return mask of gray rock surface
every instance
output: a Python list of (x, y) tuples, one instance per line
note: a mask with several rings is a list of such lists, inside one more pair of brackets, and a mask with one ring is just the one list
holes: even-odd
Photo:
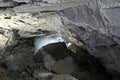
[(55, 63), (56, 62), (54, 58), (50, 55), (47, 55), (43, 57), (44, 65), (49, 71), (51, 71), (53, 66)]
[(52, 70), (55, 72), (61, 74), (70, 74), (74, 73), (74, 72), (78, 67), (75, 63), (72, 57), (67, 57), (63, 60), (58, 61), (53, 65)]
[(14, 36), (14, 35), (13, 31), (3, 28), (0, 27), (0, 55), (2, 55), (5, 51), (5, 49), (7, 46), (11, 46), (16, 43), (14, 39), (15, 39)]
[(3, 63), (5, 63), (8, 69), (8, 70), (12, 71), (23, 70), (29, 66), (35, 65), (34, 64), (33, 55), (32, 50), (31, 52), (32, 47), (28, 46), (26, 44), (25, 45), (23, 41), (22, 44), (18, 46), (14, 47), (14, 48), (12, 51), (11, 49), (7, 51), (5, 55), (6, 55), (3, 61)]
[(5, 7), (9, 8), (10, 7), (14, 7), (15, 6), (15, 2), (9, 2), (11, 1), (6, 2), (0, 1), (0, 7), (5, 8)]
[(27, 3), (31, 2), (31, 0), (12, 0), (19, 3), (20, 3), (24, 2)]
[(40, 80), (51, 80), (51, 79), (55, 74), (52, 73), (45, 70), (37, 70), (33, 72), (33, 76), (37, 79)]
[(56, 75), (55, 78), (54, 76), (52, 80), (79, 80), (75, 78), (68, 74), (59, 74), (61, 75)]
[[(29, 0), (20, 0), (22, 1), (16, 0), (0, 0), (0, 28), (4, 28), (4, 30), (0, 30), (0, 42), (1, 40), (0, 46), (1, 50), (0, 51), (0, 56), (3, 52), (5, 47), (14, 43), (10, 42), (13, 40), (13, 29), (17, 29), (19, 34), (20, 38), (26, 37), (26, 38), (30, 37), (39, 36), (42, 34), (48, 35), (47, 31), (48, 32), (54, 31), (59, 32), (61, 32), (65, 39), (71, 42), (78, 43), (81, 41), (86, 49), (88, 50), (88, 52), (97, 58), (99, 58), (104, 66), (109, 70), (120, 72), (120, 58), (119, 60), (120, 54), (119, 55), (120, 49), (120, 39), (119, 41), (120, 35), (120, 20), (119, 9), (120, 5), (120, 1), (118, 0), (67, 0), (31, 0), (29, 3)], [(3, 33), (6, 32), (8, 33)]]
[[(79, 7), (75, 7), (67, 9), (66, 9), (60, 12), (60, 14), (64, 24), (65, 25), (71, 30), (71, 33), (75, 33), (76, 35), (77, 40), (82, 41), (83, 44), (90, 53), (91, 54), (98, 58), (100, 58), (102, 63), (110, 70), (115, 70), (119, 72), (120, 72), (120, 61), (119, 57), (120, 57), (119, 51), (120, 53), (120, 47), (119, 42), (120, 44), (119, 36), (120, 38), (119, 25), (120, 25), (119, 20), (119, 4), (116, 3), (119, 3), (119, 0), (115, 1), (109, 0), (92, 0), (88, 2), (87, 2), (84, 4), (77, 6)], [(106, 6), (103, 6), (104, 5)]]

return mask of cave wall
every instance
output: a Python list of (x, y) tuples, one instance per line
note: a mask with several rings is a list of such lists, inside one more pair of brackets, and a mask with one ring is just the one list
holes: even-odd
[[(10, 44), (13, 45), (12, 41), (14, 40), (15, 41), (20, 38), (25, 38), (43, 35), (49, 35), (54, 33), (52, 32), (58, 32), (62, 33), (64, 38), (69, 41), (73, 42), (78, 45), (82, 42), (84, 46), (88, 51), (91, 54), (98, 58), (100, 58), (103, 65), (107, 67), (108, 70), (114, 70), (120, 72), (120, 58), (119, 60), (120, 53), (119, 55), (120, 49), (119, 40), (120, 34), (119, 27), (120, 23), (119, 14), (120, 0), (114, 0), (116, 1), (110, 0), (60, 0), (11, 0), (0, 0), (0, 13), (1, 11), (0, 18), (0, 30), (1, 40), (2, 42), (0, 43), (1, 47), (1, 51), (0, 53), (2, 54), (4, 50), (3, 49)], [(6, 36), (6, 34), (8, 34), (11, 36)], [(3, 33), (7, 31), (7, 33)]]
[[(77, 6), (79, 7), (75, 7), (67, 9), (66, 9), (60, 12), (61, 17), (62, 15), (63, 23), (69, 27), (70, 26), (72, 26), (72, 28), (70, 28), (71, 32), (76, 34), (76, 38), (81, 41), (82, 41), (87, 50), (93, 55), (98, 58), (100, 58), (103, 64), (104, 65), (110, 70), (120, 71), (120, 66), (119, 51), (120, 53), (119, 39), (120, 35), (119, 30), (119, 0), (115, 1), (109, 0), (106, 1), (102, 0), (91, 0), (90, 2)], [(65, 22), (63, 21), (66, 20)], [(68, 22), (67, 24), (65, 23)]]

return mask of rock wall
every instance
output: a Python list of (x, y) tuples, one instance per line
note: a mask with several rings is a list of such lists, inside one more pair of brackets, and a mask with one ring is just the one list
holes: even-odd
[(104, 65), (110, 70), (112, 69), (116, 71), (120, 72), (120, 58), (119, 60), (120, 53), (119, 55), (120, 50), (119, 39), (120, 35), (119, 30), (119, 10), (119, 0), (115, 1), (109, 0), (106, 1), (102, 0), (92, 0), (87, 3), (77, 6), (79, 7), (75, 7), (67, 9), (66, 9), (60, 12), (61, 17), (62, 15), (63, 23), (66, 25), (70, 28), (71, 32), (71, 33), (75, 33), (76, 35), (75, 37), (79, 40), (83, 42), (83, 43), (86, 48), (90, 53), (91, 54), (98, 58), (100, 58), (103, 64)]
[[(119, 55), (120, 49), (120, 39), (119, 41), (120, 35), (120, 21), (119, 10), (120, 4), (120, 0), (69, 0), (0, 0), (0, 29), (1, 41), (0, 45), (1, 50), (1, 54), (3, 53), (3, 49), (6, 45), (10, 44), (14, 44), (11, 41), (15, 38), (16, 42), (16, 39), (32, 37), (43, 35), (49, 35), (55, 33), (53, 32), (58, 32), (62, 33), (64, 38), (68, 41), (74, 42), (75, 44), (79, 45), (80, 42), (82, 42), (84, 46), (88, 51), (91, 54), (100, 59), (103, 65), (107, 67), (107, 69), (111, 71), (111, 70), (115, 71), (120, 72), (120, 58), (119, 60), (120, 53)], [(17, 38), (13, 37), (16, 36), (17, 33)], [(6, 40), (1, 40), (4, 38)], [(4, 33), (4, 32), (6, 32), (8, 33)]]

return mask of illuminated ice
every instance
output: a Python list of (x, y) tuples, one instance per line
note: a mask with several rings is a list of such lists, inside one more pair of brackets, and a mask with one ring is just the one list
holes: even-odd
[(52, 43), (64, 42), (64, 40), (61, 35), (62, 34), (53, 34), (55, 35), (45, 36), (36, 37), (34, 43), (35, 49), (34, 47), (35, 55), (38, 51), (38, 50), (42, 48), (42, 47)]

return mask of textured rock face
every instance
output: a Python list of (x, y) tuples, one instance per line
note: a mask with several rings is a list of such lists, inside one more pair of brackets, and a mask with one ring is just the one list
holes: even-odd
[(108, 70), (114, 70), (120, 72), (120, 58), (119, 60), (120, 54), (120, 39), (119, 41), (120, 33), (120, 19), (119, 10), (120, 4), (120, 0), (0, 0), (0, 13), (1, 11), (0, 18), (0, 38), (1, 44), (0, 42), (1, 55), (3, 52), (5, 47), (9, 44), (11, 45), (13, 40), (14, 34), (13, 29), (16, 29), (19, 36), (19, 38), (25, 38), (38, 36), (43, 35), (48, 35), (53, 34), (50, 32), (61, 32), (66, 41), (67, 40), (74, 43), (79, 45), (78, 43), (81, 41), (90, 54), (94, 55), (95, 57), (100, 58), (102, 63), (106, 66)]
[[(5, 48), (10, 45), (12, 45), (14, 40), (13, 35), (14, 37), (13, 31), (3, 28), (0, 28), (0, 54), (3, 54), (5, 52)], [(14, 41), (14, 43), (15, 43), (15, 42)]]
[(37, 79), (40, 80), (51, 80), (51, 79), (55, 74), (52, 73), (47, 71), (46, 69), (46, 71), (44, 70), (41, 71), (37, 70), (33, 72), (33, 76)]
[(61, 74), (63, 75), (57, 75), (51, 80), (79, 80), (75, 78), (70, 75), (66, 74)]
[(68, 57), (63, 60), (57, 61), (53, 66), (53, 71), (57, 73), (64, 74), (72, 74), (75, 70), (75, 68), (76, 70), (78, 66), (76, 65), (72, 57)]
[(63, 16), (62, 18), (65, 25), (66, 25), (70, 28), (71, 32), (71, 33), (75, 33), (76, 35), (75, 37), (79, 40), (83, 42), (83, 44), (87, 49), (90, 53), (96, 57), (100, 58), (104, 65), (109, 69), (113, 69), (120, 72), (120, 58), (119, 60), (120, 54), (119, 38), (120, 36), (119, 27), (120, 23), (119, 22), (119, 17), (120, 19), (118, 12), (119, 14), (119, 5), (118, 1), (120, 0), (115, 1), (109, 0), (92, 0), (87, 3), (80, 5), (77, 7), (75, 7), (63, 10), (64, 11), (61, 11), (60, 15)]
[(29, 45), (25, 44), (25, 42), (21, 42), (19, 46), (14, 47), (14, 49), (10, 50), (10, 48), (7, 52), (6, 50), (6, 55), (4, 61), (3, 61), (6, 65), (8, 69), (12, 71), (23, 70), (30, 65), (34, 65), (33, 55), (32, 51), (32, 47)]

